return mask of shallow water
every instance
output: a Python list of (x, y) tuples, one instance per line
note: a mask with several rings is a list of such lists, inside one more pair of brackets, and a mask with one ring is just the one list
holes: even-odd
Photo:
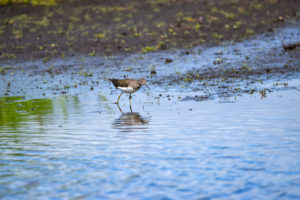
[[(188, 54), (183, 50), (106, 58), (79, 57), (53, 60), (43, 64), (41, 60), (18, 63), (8, 62), (0, 64), (6, 71), (0, 75), (0, 176), (0, 199), (296, 199), (300, 198), (300, 70), (288, 70), (284, 73), (271, 73), (240, 78), (229, 78), (227, 82), (221, 82), (222, 77), (213, 78), (209, 80), (177, 81), (181, 74), (217, 68), (231, 69), (246, 63), (253, 69), (267, 67), (272, 70), (283, 65), (299, 68), (299, 50), (284, 53), (280, 41), (294, 42), (300, 40), (300, 26), (293, 26), (280, 29), (269, 35), (263, 34), (241, 43), (227, 44), (209, 48), (197, 47)], [(152, 90), (141, 89), (133, 95), (132, 109), (129, 105), (128, 95), (121, 96), (120, 107), (114, 104), (119, 94), (107, 79), (112, 77), (121, 79), (124, 75), (133, 78), (146, 77)], [(156, 76), (149, 76), (152, 66), (157, 71)], [(222, 64), (212, 64), (218, 58), (222, 59)], [(165, 58), (173, 59), (172, 63), (165, 63)]]
[[(131, 113), (126, 95), (121, 98), (120, 108), (112, 103), (117, 97), (117, 93), (110, 95), (88, 95), (59, 97), (52, 99), (40, 99), (28, 100), (20, 98), (2, 98), (0, 122), (0, 196), (4, 199), (43, 199), (47, 198), (88, 199), (213, 199), (221, 198), (256, 199), (291, 199), (300, 198), (300, 91), (286, 91), (268, 93), (267, 97), (262, 99), (259, 95), (245, 95), (236, 99), (232, 98), (233, 103), (219, 103), (218, 99), (201, 102), (164, 98), (153, 100), (153, 93), (147, 96), (141, 92), (134, 94)], [(299, 80), (293, 83), (299, 88)]]
[[(96, 93), (103, 93), (106, 87), (112, 87), (107, 78), (137, 78), (145, 77), (149, 84), (159, 86), (154, 88), (159, 92), (164, 92), (170, 89), (170, 81), (176, 82), (172, 89), (179, 90), (184, 86), (183, 93), (187, 90), (194, 90), (198, 88), (206, 90), (201, 86), (190, 85), (186, 86), (184, 81), (178, 82), (177, 80), (188, 73), (195, 74), (216, 69), (221, 69), (229, 71), (238, 69), (245, 65), (248, 70), (263, 69), (267, 68), (272, 70), (276, 68), (286, 66), (293, 67), (299, 71), (299, 63), (300, 49), (288, 52), (283, 51), (282, 44), (294, 43), (300, 40), (300, 22), (293, 22), (285, 27), (277, 29), (271, 33), (266, 33), (254, 36), (248, 40), (241, 42), (224, 42), (217, 46), (212, 47), (202, 46), (187, 50), (173, 50), (140, 54), (125, 55), (106, 57), (98, 57), (76, 56), (73, 57), (53, 59), (44, 64), (42, 59), (23, 61), (6, 60), (0, 63), (0, 68), (5, 69), (6, 74), (0, 74), (0, 96), (25, 96), (28, 98), (51, 98), (65, 94), (74, 96), (83, 94)], [(286, 69), (284, 74), (277, 74), (275, 79), (289, 79), (292, 75), (299, 79), (299, 73), (296, 74), (291, 70)], [(252, 82), (257, 82), (257, 79), (266, 79), (261, 77), (254, 77), (254, 79), (242, 84), (244, 87), (247, 83), (252, 87), (256, 87)], [(166, 58), (172, 59), (172, 63), (165, 63)], [(153, 68), (157, 74), (154, 76), (150, 73)], [(213, 93), (218, 92), (218, 89), (212, 87)], [(246, 74), (241, 74), (240, 78), (244, 79)], [(215, 76), (213, 72), (207, 76)], [(234, 79), (234, 88), (237, 85)], [(216, 60), (221, 63), (215, 64)], [(228, 87), (233, 87), (230, 83)], [(218, 77), (220, 79), (227, 77)], [(214, 94), (211, 96), (219, 96)]]

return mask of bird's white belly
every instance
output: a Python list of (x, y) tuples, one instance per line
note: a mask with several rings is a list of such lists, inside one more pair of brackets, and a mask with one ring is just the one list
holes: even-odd
[(123, 91), (121, 92), (128, 93), (133, 93), (137, 90), (135, 90), (131, 87), (116, 87), (121, 90)]

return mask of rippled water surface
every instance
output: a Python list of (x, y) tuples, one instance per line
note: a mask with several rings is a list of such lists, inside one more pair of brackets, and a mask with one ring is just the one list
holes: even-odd
[[(299, 49), (283, 53), (282, 41), (289, 42), (299, 41), (300, 35), (299, 22), (294, 26), (274, 31), (240, 43), (207, 48), (196, 48), (189, 53), (182, 50), (152, 53), (144, 55), (120, 56), (109, 58), (87, 57), (76, 57), (54, 60), (44, 63), (40, 60), (17, 63), (2, 63), (3, 68), (0, 81), (0, 199), (162, 199), (300, 199), (300, 96)], [(107, 79), (125, 77), (133, 78), (146, 77), (151, 90), (141, 89), (133, 95), (132, 110), (129, 106), (128, 94), (121, 97), (119, 108), (115, 103), (119, 94)], [(239, 74), (244, 76), (222, 77), (219, 72), (213, 70), (222, 68)], [(200, 73), (206, 70), (208, 75), (195, 80), (189, 79), (189, 74)], [(249, 75), (242, 70), (235, 71), (242, 66), (249, 72), (256, 69), (266, 69), (260, 73)], [(171, 58), (174, 62), (166, 63), (165, 58)], [(152, 68), (156, 71), (150, 75)]]
[(0, 196), (4, 199), (118, 199), (232, 199), (295, 199), (300, 197), (300, 91), (288, 91), (270, 93), (264, 100), (258, 95), (247, 95), (233, 99), (234, 103), (220, 103), (216, 100), (201, 102), (163, 98), (153, 100), (152, 95), (146, 95), (142, 91), (133, 96), (132, 113), (130, 110), (127, 96), (122, 96), (120, 108), (112, 103), (117, 97), (117, 92), (110, 95), (89, 95), (58, 97), (53, 99), (40, 99), (28, 100), (21, 97), (2, 98), (0, 121)]

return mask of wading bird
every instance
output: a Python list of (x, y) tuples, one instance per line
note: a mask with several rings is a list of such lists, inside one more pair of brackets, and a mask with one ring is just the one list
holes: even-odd
[(117, 100), (116, 104), (118, 104), (120, 98), (123, 93), (128, 93), (130, 94), (129, 98), (130, 104), (131, 106), (131, 98), (132, 98), (131, 94), (135, 92), (139, 89), (144, 85), (149, 89), (151, 89), (147, 86), (146, 81), (144, 78), (142, 78), (138, 80), (134, 79), (109, 79), (107, 80), (111, 81), (116, 88), (121, 90), (122, 91)]

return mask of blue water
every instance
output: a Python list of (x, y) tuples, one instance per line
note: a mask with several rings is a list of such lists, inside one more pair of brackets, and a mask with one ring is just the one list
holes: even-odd
[(233, 103), (219, 103), (219, 99), (201, 102), (189, 101), (180, 101), (177, 97), (154, 99), (154, 94), (147, 95), (142, 92), (134, 94), (131, 113), (128, 103), (128, 98), (125, 94), (121, 99), (120, 109), (113, 103), (118, 96), (117, 92), (110, 95), (90, 95), (59, 97), (52, 99), (22, 100), (6, 101), (6, 105), (17, 101), (16, 115), (2, 114), (0, 130), (0, 199), (300, 199), (300, 91), (289, 91), (271, 92), (263, 99), (257, 94), (232, 99)]
[[(281, 41), (294, 42), (299, 40), (299, 26), (294, 26), (278, 30), (269, 36), (262, 35), (240, 43), (223, 45), (209, 48), (203, 47), (195, 48), (191, 54), (183, 56), (181, 51), (156, 52), (144, 55), (120, 56), (109, 58), (70, 58), (53, 60), (43, 64), (41, 60), (16, 63), (8, 61), (2, 64), (8, 72), (0, 77), (0, 120), (0, 199), (130, 199), (156, 199), (161, 200), (180, 199), (300, 199), (300, 86), (299, 73), (289, 72), (283, 75), (275, 74), (263, 80), (258, 76), (248, 80), (233, 80), (227, 85), (215, 83), (221, 79), (187, 82), (181, 81), (171, 84), (169, 76), (177, 77), (189, 71), (222, 67), (229, 69), (240, 66), (245, 63), (253, 69), (258, 68), (290, 66), (297, 68), (297, 57), (291, 52), (283, 53)], [(106, 78), (120, 78), (125, 76), (136, 78), (146, 77), (152, 90), (141, 89), (133, 95), (131, 111), (127, 94), (120, 98), (120, 107), (114, 104), (119, 94)], [(224, 59), (222, 66), (214, 65), (213, 61), (219, 58)], [(153, 66), (157, 72), (156, 76), (149, 76)], [(165, 64), (165, 58), (173, 58), (173, 63)], [(198, 97), (208, 96), (210, 100), (202, 101)], [(248, 91), (255, 91), (251, 96)], [(266, 94), (260, 94), (265, 90)]]

